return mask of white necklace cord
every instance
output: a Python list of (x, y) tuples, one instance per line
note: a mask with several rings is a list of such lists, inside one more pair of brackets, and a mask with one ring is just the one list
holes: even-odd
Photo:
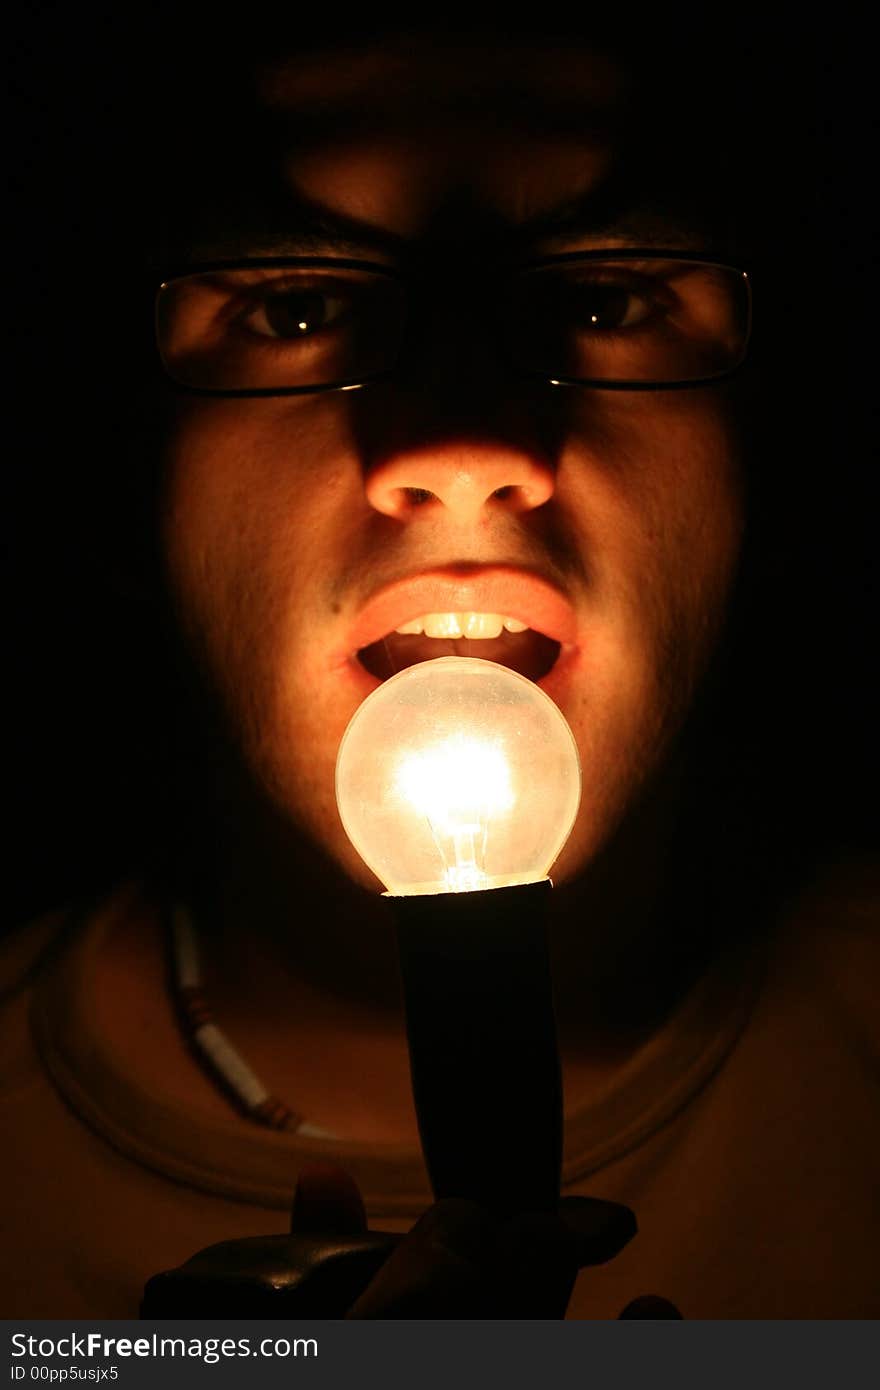
[(330, 1133), (308, 1123), (302, 1117), (269, 1091), (214, 1019), (204, 991), (198, 938), (188, 909), (183, 904), (175, 904), (171, 913), (171, 951), (174, 991), (182, 1026), (188, 1042), (198, 1056), (210, 1076), (236, 1108), (257, 1124), (311, 1138), (334, 1138)]

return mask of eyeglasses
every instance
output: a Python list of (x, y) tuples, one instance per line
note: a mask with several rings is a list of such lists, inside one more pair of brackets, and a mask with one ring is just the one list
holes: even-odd
[[(163, 280), (156, 304), (157, 341), (162, 364), (173, 381), (192, 392), (231, 396), (290, 395), (352, 389), (391, 375), (413, 360), (415, 344), (433, 315), (457, 315), (463, 333), (472, 334), (485, 322), (501, 358), (513, 373), (547, 382), (617, 389), (658, 389), (708, 384), (730, 375), (744, 359), (750, 331), (751, 293), (747, 272), (694, 254), (628, 250), (563, 254), (491, 275), (487, 280), (426, 273), (411, 277), (379, 264), (327, 257), (263, 258), (193, 267)], [(482, 293), (482, 304), (473, 309), (476, 292)]]

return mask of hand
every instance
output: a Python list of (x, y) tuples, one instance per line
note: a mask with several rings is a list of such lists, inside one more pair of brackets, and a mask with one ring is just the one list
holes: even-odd
[[(627, 1207), (593, 1198), (563, 1198), (558, 1214), (532, 1213), (509, 1215), (493, 1213), (471, 1201), (445, 1198), (431, 1207), (397, 1245), (345, 1315), (353, 1319), (563, 1318), (580, 1268), (610, 1261), (637, 1232), (635, 1217)], [(292, 1230), (295, 1235), (354, 1236), (366, 1231), (366, 1219), (361, 1195), (351, 1178), (340, 1169), (318, 1166), (302, 1172), (293, 1207)], [(634, 1300), (619, 1316), (628, 1318), (665, 1318), (681, 1316), (666, 1300), (651, 1297)]]
[[(150, 1318), (201, 1317), (403, 1319), (563, 1319), (579, 1269), (612, 1259), (637, 1232), (633, 1212), (618, 1204), (582, 1197), (563, 1198), (557, 1213), (494, 1213), (471, 1201), (449, 1198), (432, 1205), (406, 1237), (368, 1230), (362, 1198), (353, 1180), (341, 1169), (320, 1165), (302, 1171), (293, 1206), (291, 1234), (230, 1240), (204, 1248), (178, 1268), (158, 1273), (146, 1283), (140, 1316)], [(679, 1311), (663, 1299), (645, 1296), (628, 1304), (621, 1318), (676, 1318)]]

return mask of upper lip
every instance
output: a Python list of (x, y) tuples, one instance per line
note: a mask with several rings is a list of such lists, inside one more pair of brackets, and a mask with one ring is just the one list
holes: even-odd
[(566, 647), (575, 644), (577, 628), (574, 607), (555, 583), (529, 569), (505, 565), (480, 566), (460, 564), (400, 577), (377, 589), (361, 607), (351, 628), (345, 658), (387, 635), (404, 623), (431, 612), (488, 612), (516, 618)]

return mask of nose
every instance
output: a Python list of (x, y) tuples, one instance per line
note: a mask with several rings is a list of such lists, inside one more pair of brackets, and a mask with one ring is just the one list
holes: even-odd
[(551, 466), (538, 457), (503, 441), (445, 441), (399, 452), (372, 467), (365, 484), (367, 500), (376, 511), (403, 521), (424, 508), (443, 509), (448, 519), (463, 524), (473, 523), (493, 512), (519, 513), (534, 509), (546, 503), (554, 492), (554, 476)]
[(537, 509), (553, 497), (558, 446), (559, 413), (548, 409), (546, 394), (528, 390), (511, 380), (483, 323), (484, 297), (478, 288), (456, 279), (437, 289), (411, 333), (405, 357), (396, 371), (393, 385), (358, 403), (363, 407), (361, 443), (366, 499), (375, 511), (405, 522), (417, 514), (464, 525)]

